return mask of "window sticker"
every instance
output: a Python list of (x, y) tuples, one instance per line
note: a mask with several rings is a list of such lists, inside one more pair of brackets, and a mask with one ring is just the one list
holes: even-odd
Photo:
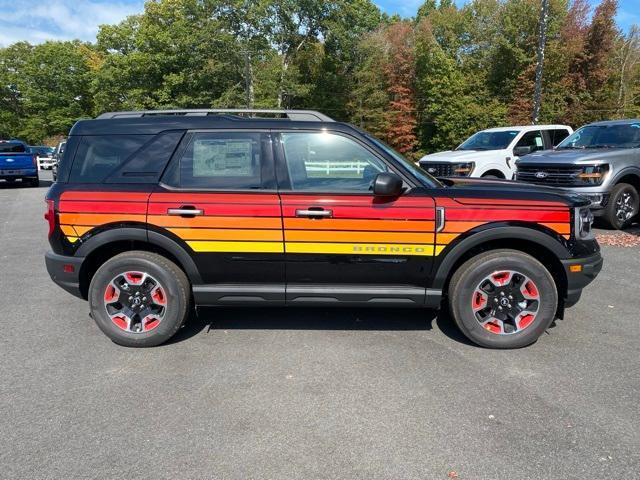
[(535, 136), (535, 142), (537, 147), (543, 147), (543, 141), (541, 137), (537, 136), (536, 138)]
[(193, 162), (193, 177), (230, 176), (236, 177), (252, 175), (252, 144), (251, 140), (199, 140), (194, 143)]

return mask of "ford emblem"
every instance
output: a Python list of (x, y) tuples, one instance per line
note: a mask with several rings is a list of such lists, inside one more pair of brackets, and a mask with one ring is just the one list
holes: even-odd
[(546, 172), (540, 171), (535, 174), (535, 177), (539, 179), (543, 179), (547, 177), (549, 175)]
[(13, 158), (8, 158), (7, 157), (6, 162), (11, 163), (15, 161)]
[(432, 167), (431, 167), (427, 169), (428, 173), (432, 173), (430, 174), (436, 173), (437, 169)]

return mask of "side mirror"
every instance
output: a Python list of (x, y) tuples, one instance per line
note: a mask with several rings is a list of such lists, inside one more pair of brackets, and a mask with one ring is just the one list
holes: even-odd
[(520, 147), (515, 147), (513, 152), (515, 157), (516, 156), (520, 157), (529, 154), (532, 150), (530, 146), (518, 146)]
[(397, 197), (403, 192), (403, 181), (398, 175), (388, 172), (384, 172), (378, 174), (375, 178), (373, 184), (373, 192), (375, 196), (392, 197)]

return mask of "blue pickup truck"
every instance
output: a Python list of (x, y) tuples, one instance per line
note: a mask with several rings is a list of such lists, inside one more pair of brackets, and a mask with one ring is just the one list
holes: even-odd
[(37, 187), (39, 183), (37, 160), (36, 154), (32, 152), (26, 144), (17, 140), (0, 140), (0, 179), (10, 183), (19, 179), (25, 184), (29, 186)]

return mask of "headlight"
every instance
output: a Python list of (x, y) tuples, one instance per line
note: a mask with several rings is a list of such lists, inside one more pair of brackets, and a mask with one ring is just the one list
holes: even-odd
[(469, 176), (472, 172), (475, 166), (475, 162), (467, 162), (469, 163), (465, 163), (455, 164), (454, 167), (453, 171), (456, 175), (461, 176)]
[(609, 164), (604, 164), (602, 165), (584, 166), (581, 173), (577, 175), (578, 179), (582, 180), (582, 182), (590, 185), (600, 185), (604, 180), (605, 175), (609, 170)]
[(594, 238), (592, 227), (594, 217), (589, 207), (575, 208), (575, 226), (576, 238), (582, 240), (586, 240)]

